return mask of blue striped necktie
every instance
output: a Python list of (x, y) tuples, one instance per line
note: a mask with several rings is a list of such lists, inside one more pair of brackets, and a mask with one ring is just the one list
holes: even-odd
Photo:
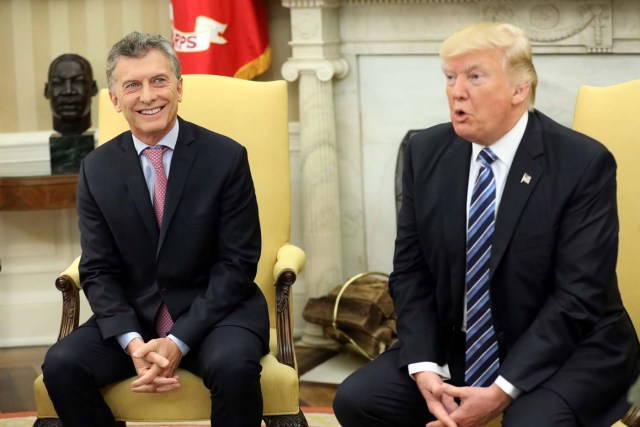
[(490, 275), (489, 263), (495, 224), (496, 196), (496, 187), (494, 175), (490, 165), (498, 158), (489, 148), (485, 148), (478, 154), (481, 164), (479, 172), (472, 194), (468, 217), (466, 284), (467, 318), (466, 343), (466, 358), (465, 381), (470, 386), (485, 387), (491, 385), (497, 376), (499, 365), (498, 348), (492, 320), (489, 279)]

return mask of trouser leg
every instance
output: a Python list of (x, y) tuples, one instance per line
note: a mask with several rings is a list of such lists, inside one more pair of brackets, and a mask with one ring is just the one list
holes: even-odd
[(95, 323), (89, 321), (50, 348), (46, 355), (42, 368), (44, 382), (55, 409), (65, 427), (112, 427), (115, 420), (110, 410), (101, 395), (99, 389), (115, 381), (135, 375), (135, 370), (130, 358), (119, 346), (115, 340), (103, 340)]
[(429, 412), (425, 401), (412, 378), (408, 374), (406, 369), (398, 369), (398, 360), (399, 350), (391, 349), (365, 365), (346, 379), (339, 387), (333, 403), (336, 416), (343, 427), (424, 427), (425, 423), (434, 419)]
[(213, 329), (193, 355), (189, 354), (183, 363), (184, 367), (202, 377), (205, 385), (211, 392), (212, 407), (211, 424), (217, 427), (259, 427), (262, 419), (263, 403), (260, 382), (261, 365), (260, 360), (263, 355), (263, 345), (257, 335), (245, 328), (232, 326), (221, 326)]

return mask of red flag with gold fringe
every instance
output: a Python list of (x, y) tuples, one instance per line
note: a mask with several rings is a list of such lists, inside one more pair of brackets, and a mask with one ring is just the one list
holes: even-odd
[(173, 32), (172, 43), (180, 59), (183, 74), (212, 74), (230, 76), (246, 79), (250, 79), (262, 73), (269, 67), (271, 60), (271, 51), (269, 45), (265, 0), (171, 0)]

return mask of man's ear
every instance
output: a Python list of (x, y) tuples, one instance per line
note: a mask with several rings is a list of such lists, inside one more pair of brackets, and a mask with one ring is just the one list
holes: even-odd
[(91, 86), (91, 96), (95, 96), (98, 92), (98, 90), (97, 85), (95, 80), (93, 80)]
[(119, 100), (115, 94), (110, 90), (109, 91), (109, 96), (111, 101), (114, 106), (115, 109), (119, 114), (122, 110)]
[(50, 99), (51, 98), (50, 93), (49, 86), (49, 82), (45, 83), (44, 92), (44, 96), (46, 99)]
[(526, 101), (530, 91), (530, 83), (526, 82), (527, 83), (520, 83), (515, 85), (512, 96), (512, 104), (517, 105), (522, 103)]

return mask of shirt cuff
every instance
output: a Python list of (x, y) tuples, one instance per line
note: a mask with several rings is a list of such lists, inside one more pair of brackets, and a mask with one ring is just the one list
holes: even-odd
[(433, 362), (421, 362), (417, 363), (413, 363), (408, 365), (408, 371), (410, 376), (415, 379), (414, 374), (427, 371), (429, 372), (433, 372), (439, 375), (443, 380), (447, 380), (451, 379), (451, 377), (449, 369), (448, 364), (442, 365), (438, 365)]
[(182, 354), (182, 356), (186, 356), (186, 355), (190, 350), (189, 346), (178, 338), (171, 334), (170, 334), (166, 336), (168, 337), (167, 338), (173, 341), (178, 347)]
[(142, 338), (140, 334), (136, 332), (128, 332), (130, 333), (125, 333), (117, 336), (117, 340), (122, 349), (126, 352), (127, 352), (127, 347), (128, 345), (133, 339), (138, 338)]
[(495, 384), (500, 388), (514, 400), (518, 398), (521, 395), (522, 391), (509, 382), (502, 376), (498, 376), (495, 381)]

